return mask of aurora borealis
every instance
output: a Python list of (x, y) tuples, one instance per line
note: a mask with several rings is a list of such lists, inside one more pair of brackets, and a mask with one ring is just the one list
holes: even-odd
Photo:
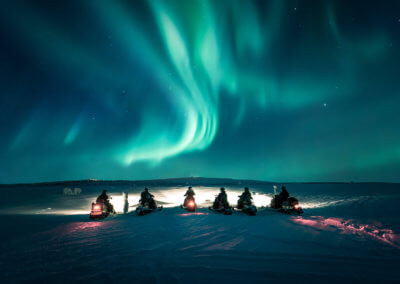
[(399, 69), (400, 65), (400, 1), (281, 1), (188, 0), (172, 1), (93, 1), (2, 1), (0, 12), (1, 33), (0, 158), (0, 183), (26, 182), (92, 178), (105, 179), (142, 179), (193, 176), (242, 178), (281, 181), (399, 181), (400, 163)]

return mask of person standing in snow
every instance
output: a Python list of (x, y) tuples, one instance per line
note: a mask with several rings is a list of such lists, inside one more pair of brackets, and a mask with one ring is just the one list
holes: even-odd
[(123, 192), (124, 203), (123, 212), (125, 214), (127, 214), (129, 210), (128, 194), (129, 193), (125, 193)]

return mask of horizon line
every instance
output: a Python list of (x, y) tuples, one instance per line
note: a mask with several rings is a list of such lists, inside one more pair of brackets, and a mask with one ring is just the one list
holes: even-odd
[(138, 182), (142, 183), (146, 182), (163, 181), (173, 180), (196, 179), (202, 179), (225, 180), (229, 180), (241, 182), (244, 181), (261, 183), (276, 184), (291, 184), (295, 183), (302, 184), (348, 184), (353, 183), (357, 184), (362, 183), (383, 183), (396, 184), (400, 183), (400, 182), (386, 181), (285, 181), (269, 181), (253, 179), (228, 178), (212, 177), (202, 177), (198, 176), (194, 177), (179, 177), (155, 179), (140, 179), (136, 180), (122, 179), (114, 179), (116, 180), (108, 179), (98, 179), (92, 178), (72, 180), (58, 180), (52, 181), (30, 182), (4, 183), (0, 183), (0, 186), (7, 186), (30, 185), (46, 185), (67, 183), (82, 182)]

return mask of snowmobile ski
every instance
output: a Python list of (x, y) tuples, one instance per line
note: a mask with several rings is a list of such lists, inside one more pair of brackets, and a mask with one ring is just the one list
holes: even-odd
[(236, 208), (233, 210), (244, 213), (250, 216), (255, 216), (257, 213), (257, 207), (254, 205), (246, 205), (245, 207), (241, 209)]
[(141, 205), (137, 207), (135, 211), (138, 216), (143, 216), (150, 213), (158, 211), (161, 211), (163, 208), (163, 206), (161, 206), (154, 208), (145, 207)]
[(209, 210), (210, 210), (216, 213), (227, 215), (231, 215), (232, 213), (232, 209), (230, 208), (226, 208), (216, 209), (211, 206), (210, 205)]

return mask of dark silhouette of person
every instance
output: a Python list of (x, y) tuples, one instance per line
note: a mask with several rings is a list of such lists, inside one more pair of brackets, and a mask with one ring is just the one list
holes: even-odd
[(287, 191), (285, 186), (283, 186), (281, 187), (281, 191), (275, 198), (275, 203), (274, 208), (282, 208), (282, 206), (283, 202), (287, 201), (289, 197), (290, 196), (288, 191)]
[(146, 187), (142, 193), (141, 194), (141, 199), (139, 201), (142, 206), (146, 206), (146, 202), (148, 204), (149, 208), (154, 209), (156, 209), (156, 202), (155, 204), (154, 196), (150, 193), (148, 188)]
[(239, 196), (238, 205), (238, 209), (242, 209), (246, 203), (248, 205), (252, 204), (252, 199), (251, 192), (250, 192), (248, 187), (245, 187), (245, 189), (243, 193)]
[(214, 202), (213, 207), (215, 209), (225, 208), (229, 208), (229, 203), (227, 199), (227, 195), (225, 189), (226, 188), (221, 187), (220, 190), (220, 192), (216, 198)]
[(186, 197), (184, 201), (184, 206), (187, 206), (187, 204), (190, 200), (194, 201), (194, 197), (195, 193), (191, 186), (189, 186), (187, 191), (186, 192), (184, 196)]
[(105, 190), (103, 190), (101, 194), (97, 197), (96, 202), (104, 204), (109, 212), (115, 213), (114, 207), (113, 206), (110, 202), (109, 200), (109, 196), (107, 195), (107, 191)]
[(280, 192), (279, 196), (282, 202), (286, 201), (287, 199), (288, 201), (289, 196), (290, 196), (288, 191), (287, 190), (285, 186), (282, 186), (281, 189), (281, 194)]

